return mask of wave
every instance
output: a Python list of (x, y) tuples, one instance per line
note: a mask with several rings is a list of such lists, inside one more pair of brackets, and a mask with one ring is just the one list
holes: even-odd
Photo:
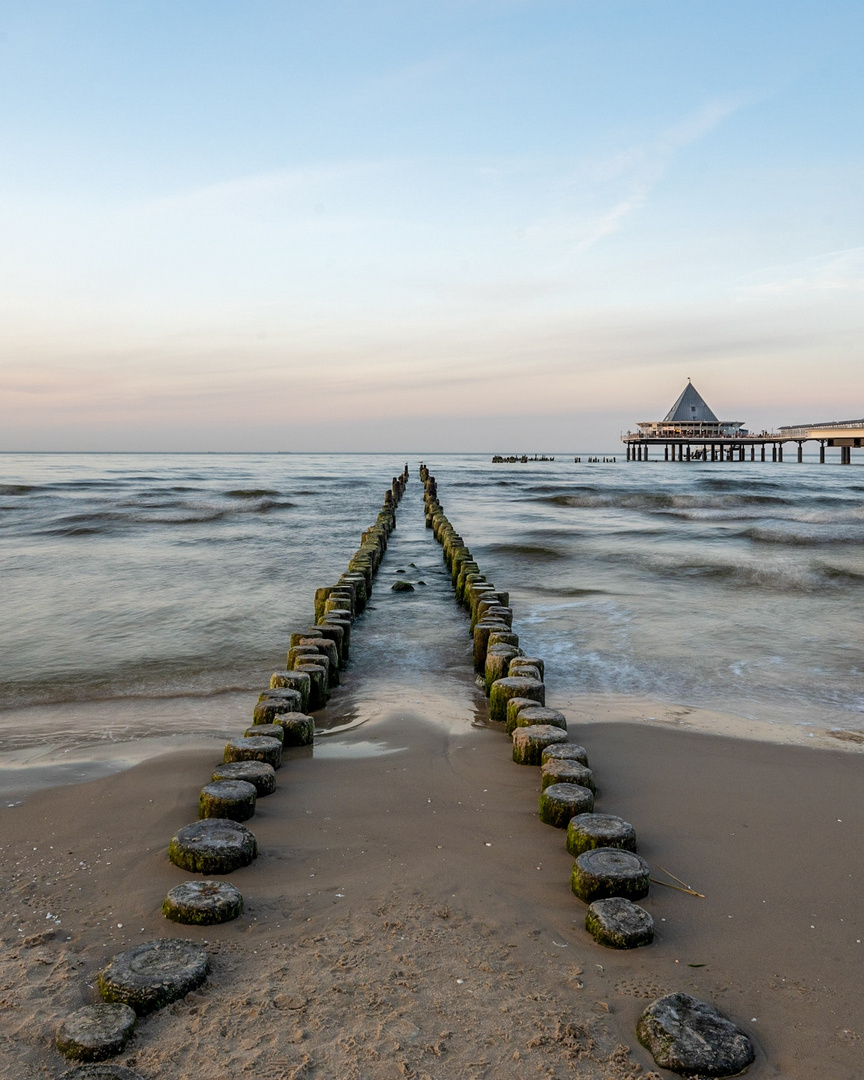
[(672, 494), (665, 492), (635, 492), (631, 490), (588, 492), (577, 494), (560, 494), (537, 500), (551, 505), (582, 509), (604, 508), (645, 510), (651, 512), (671, 513), (683, 511), (692, 513), (701, 510), (728, 510), (751, 507), (777, 507), (794, 505), (790, 499), (782, 496), (747, 493), (713, 497), (700, 495)]
[(816, 523), (809, 528), (804, 528), (796, 521), (797, 528), (785, 527), (779, 524), (772, 526), (765, 525), (753, 526), (742, 530), (738, 535), (757, 544), (781, 545), (799, 547), (807, 547), (854, 543), (859, 545), (864, 539), (864, 523), (842, 525), (835, 521), (823, 522), (821, 529)]
[(517, 557), (522, 560), (538, 561), (551, 561), (569, 558), (569, 554), (552, 547), (521, 543), (515, 543), (496, 543), (484, 545), (484, 550), (491, 553), (499, 553)]
[(272, 489), (235, 489), (224, 492), (227, 497), (241, 499), (251, 499), (262, 498), (280, 495), (279, 491)]

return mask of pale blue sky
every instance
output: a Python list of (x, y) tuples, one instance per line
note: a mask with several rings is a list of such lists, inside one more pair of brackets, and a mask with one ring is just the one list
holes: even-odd
[(862, 149), (864, 4), (842, 2), (435, 2), (40, 2), (0, 4), (0, 449), (614, 449), (620, 429), (666, 412), (689, 375), (715, 410), (758, 427), (799, 420), (864, 416), (864, 153)]

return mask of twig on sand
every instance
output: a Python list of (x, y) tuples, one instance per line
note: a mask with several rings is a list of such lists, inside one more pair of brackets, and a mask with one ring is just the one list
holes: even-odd
[(701, 898), (706, 898), (704, 894), (700, 893), (694, 889), (675, 875), (670, 872), (659, 864), (657, 864), (659, 870), (680, 884), (676, 885), (652, 877), (650, 880), (654, 883), (658, 884)]

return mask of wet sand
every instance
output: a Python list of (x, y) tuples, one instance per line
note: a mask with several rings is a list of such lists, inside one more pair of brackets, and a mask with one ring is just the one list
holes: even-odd
[(386, 704), (372, 721), (321, 738), (314, 753), (293, 750), (252, 822), (262, 853), (253, 865), (230, 876), (248, 901), (244, 916), (225, 927), (187, 928), (165, 922), (158, 910), (167, 889), (188, 876), (166, 861), (170, 834), (195, 818), (197, 793), (220, 758), (221, 744), (162, 755), (108, 778), (34, 793), (3, 812), (0, 1076), (56, 1077), (67, 1065), (51, 1047), (53, 1029), (68, 1011), (95, 998), (94, 977), (113, 952), (159, 935), (205, 940), (213, 955), (213, 974), (203, 989), (143, 1022), (121, 1061), (148, 1078), (215, 1077), (556, 1077), (619, 1078), (658, 1073), (633, 1035), (635, 1020), (650, 998), (681, 989), (713, 1001), (752, 1035), (759, 1051), (751, 1076), (857, 1078), (864, 1049), (864, 1012), (860, 998), (864, 929), (861, 911), (864, 786), (860, 755), (753, 742), (624, 723), (571, 725), (571, 737), (587, 746), (600, 789), (597, 806), (634, 822), (642, 852), (658, 877), (662, 866), (706, 895), (704, 900), (655, 885), (644, 904), (657, 921), (657, 940), (651, 948), (619, 953), (598, 947), (583, 930), (584, 906), (571, 895), (563, 833), (537, 821), (538, 770), (512, 764), (507, 736), (483, 722), (482, 697), (464, 689), (460, 696), (365, 678), (355, 697)]

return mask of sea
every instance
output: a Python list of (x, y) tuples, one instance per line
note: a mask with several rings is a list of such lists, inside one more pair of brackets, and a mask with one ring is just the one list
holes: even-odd
[[(354, 627), (352, 706), (321, 720), (329, 734), (371, 722), (389, 670), (406, 685), (436, 682), (472, 704), (465, 717), (475, 723), (483, 708), (471, 683), (467, 621), (453, 600), (440, 552), (424, 522), (417, 454), (6, 454), (0, 455), (0, 791), (23, 781), (72, 782), (172, 743), (235, 728), (284, 658), (291, 631), (311, 624), (314, 589), (334, 582), (375, 517), (393, 477), (407, 464), (410, 476), (373, 602)], [(585, 722), (622, 720), (688, 726), (723, 734), (860, 749), (864, 743), (864, 651), (860, 615), (864, 593), (864, 471), (854, 464), (626, 462), (618, 455), (556, 455), (554, 460), (493, 463), (490, 455), (429, 454), (422, 458), (436, 477), (441, 504), (490, 580), (509, 594), (522, 647), (545, 660), (548, 694)], [(392, 593), (388, 587), (400, 575), (414, 585), (414, 593)]]

